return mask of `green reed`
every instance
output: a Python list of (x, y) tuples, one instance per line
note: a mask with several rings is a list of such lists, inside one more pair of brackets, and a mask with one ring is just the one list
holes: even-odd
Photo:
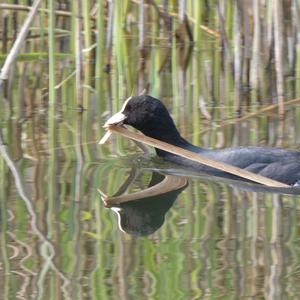
[[(5, 274), (9, 274), (11, 269), (9, 258), (8, 239), (7, 232), (8, 226), (7, 219), (8, 221), (7, 208), (7, 204), (5, 200), (6, 199), (4, 190), (5, 191), (7, 187), (7, 183), (5, 180), (6, 176), (1, 176), (0, 183), (1, 192), (0, 193), (0, 200), (1, 232), (0, 238), (1, 242), (1, 260), (3, 263), (3, 270)], [(11, 287), (11, 283), (10, 276), (5, 276), (3, 284), (3, 297), (8, 298), (10, 294)], [(7, 168), (2, 158), (0, 158), (0, 172), (2, 175), (7, 174)]]
[[(165, 96), (162, 87), (167, 83), (163, 79), (164, 69), (171, 65), (173, 70), (170, 82), (173, 91), (171, 96), (176, 107), (192, 102), (196, 105), (200, 97), (204, 97), (204, 101), (216, 100), (216, 105), (224, 105), (228, 108), (234, 104), (233, 109), (228, 109), (228, 114), (257, 101), (261, 95), (265, 98), (265, 92), (268, 88), (263, 79), (267, 64), (268, 50), (263, 50), (263, 43), (268, 37), (259, 42), (259, 34), (270, 34), (269, 28), (273, 23), (271, 6), (256, 2), (256, 6), (248, 7), (244, 4), (240, 7), (234, 6), (233, 2), (221, 1), (207, 8), (203, 2), (184, 1), (179, 3), (181, 8), (171, 1), (164, 1), (155, 5), (151, 2), (147, 5), (128, 0), (114, 3), (109, 1), (107, 11), (103, 2), (85, 1), (82, 7), (83, 24), (82, 31), (82, 45), (81, 49), (85, 49), (82, 80), (83, 90), (83, 108), (89, 109), (90, 97), (97, 96), (96, 106), (99, 114), (107, 110), (115, 110), (120, 106), (118, 102), (130, 95), (141, 91), (146, 88), (153, 96)], [(40, 31), (36, 30), (38, 23), (33, 27), (32, 34), (28, 40), (29, 45), (37, 45), (40, 51), (36, 54), (32, 51), (22, 55), (31, 60), (43, 58), (45, 54), (41, 52), (47, 47), (45, 43), (45, 16), (49, 16), (49, 88), (49, 103), (53, 102), (54, 72), (54, 61), (64, 57), (68, 58), (68, 54), (57, 51), (61, 33), (69, 35), (68, 52), (75, 54), (75, 32), (76, 12), (72, 1), (69, 11), (64, 14), (55, 10), (55, 6), (40, 10)], [(180, 67), (181, 54), (175, 52), (181, 46), (174, 37), (182, 22), (179, 16), (185, 13), (193, 35), (194, 49), (204, 55), (205, 43), (213, 42), (223, 51), (214, 53), (221, 58), (214, 61), (211, 76), (215, 87), (213, 96), (204, 83), (207, 72), (198, 58), (194, 58), (186, 70)], [(234, 18), (239, 18), (238, 27), (253, 34), (253, 44), (248, 36), (236, 42), (236, 49), (240, 49), (238, 58), (232, 48), (237, 25), (234, 29)], [(242, 105), (243, 97), (238, 92), (242, 86), (252, 84), (251, 101)], [(88, 130), (90, 117), (86, 113), (83, 119), (85, 133), (83, 137), (85, 143), (92, 139), (95, 133)], [(8, 41), (10, 40), (15, 26), (12, 16), (8, 15)], [(234, 75), (233, 61), (237, 60), (241, 66), (240, 75)], [(187, 82), (180, 79), (188, 77), (194, 88), (192, 95), (187, 87)], [(223, 97), (236, 85), (236, 103), (233, 96)], [(253, 31), (249, 30), (250, 18), (252, 9), (255, 17)], [(288, 67), (296, 73), (298, 69), (296, 62)], [(63, 81), (70, 72), (64, 72), (62, 77), (57, 77), (56, 80)], [(186, 32), (183, 36), (185, 47), (189, 43)], [(167, 43), (171, 50), (167, 55), (163, 49)], [(171, 26), (167, 29), (166, 18), (170, 18)], [(266, 23), (261, 22), (262, 14), (266, 14)], [(293, 11), (295, 3), (284, 9)], [(141, 68), (140, 64), (141, 60), (146, 60), (145, 67)], [(223, 75), (222, 82), (218, 83), (220, 71)], [(289, 21), (292, 29), (295, 24), (293, 18)], [(59, 22), (53, 22), (55, 15), (59, 16)], [(211, 34), (209, 30), (219, 34), (219, 38)], [(278, 71), (277, 78), (282, 78), (282, 71)], [(246, 74), (249, 62), (250, 77)], [(91, 63), (96, 53), (96, 64)], [(213, 55), (208, 54), (206, 59), (211, 60)], [(132, 56), (132, 46), (137, 50)], [(197, 113), (194, 117), (195, 122), (199, 119)], [(89, 152), (86, 148), (87, 157), (91, 159)], [(15, 15), (22, 13), (11, 10)], [(138, 23), (144, 19), (144, 26)], [(90, 16), (92, 10), (97, 14)], [(212, 40), (206, 40), (209, 35)], [(199, 127), (200, 122), (194, 126)], [(107, 74), (104, 69), (109, 69)], [(96, 50), (92, 49), (96, 44)]]

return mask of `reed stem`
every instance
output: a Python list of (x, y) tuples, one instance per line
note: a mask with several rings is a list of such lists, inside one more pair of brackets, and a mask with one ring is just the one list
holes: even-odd
[(234, 175), (240, 177), (268, 186), (273, 187), (291, 187), (288, 185), (280, 182), (248, 171), (228, 164), (210, 159), (202, 155), (190, 151), (161, 141), (144, 135), (132, 132), (123, 127), (115, 126), (111, 126), (107, 129), (120, 134), (123, 136), (139, 142), (142, 142), (148, 145), (180, 156), (214, 168)]

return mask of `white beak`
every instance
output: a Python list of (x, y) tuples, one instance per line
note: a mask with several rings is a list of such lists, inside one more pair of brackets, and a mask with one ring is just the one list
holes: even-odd
[(103, 127), (106, 128), (110, 126), (111, 125), (115, 125), (120, 123), (126, 119), (126, 115), (121, 112), (119, 112), (115, 114), (108, 119), (105, 123)]
[(120, 111), (115, 114), (107, 120), (103, 127), (106, 128), (110, 126), (111, 125), (115, 125), (120, 123), (126, 119), (127, 118), (125, 114), (123, 112), (125, 109), (127, 104), (131, 99), (133, 97), (129, 97), (124, 103)]

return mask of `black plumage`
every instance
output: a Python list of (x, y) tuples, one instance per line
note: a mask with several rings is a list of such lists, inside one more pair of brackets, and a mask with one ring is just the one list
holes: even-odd
[[(173, 120), (165, 107), (161, 101), (148, 95), (129, 98), (124, 104), (121, 111), (109, 119), (106, 123), (108, 125), (118, 123), (130, 125), (139, 130), (146, 135), (168, 143), (203, 155), (209, 158), (239, 167), (250, 171), (290, 185), (298, 185), (300, 181), (300, 151), (269, 147), (262, 147), (250, 146), (211, 150), (212, 149), (204, 149), (191, 144), (181, 136), (176, 127)], [(190, 168), (218, 176), (222, 176), (228, 178), (236, 178), (236, 176), (200, 164), (159, 149), (155, 149), (157, 154), (165, 159)]]

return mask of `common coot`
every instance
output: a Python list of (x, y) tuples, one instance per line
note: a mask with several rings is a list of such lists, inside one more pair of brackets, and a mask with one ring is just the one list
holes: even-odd
[[(178, 131), (173, 120), (165, 107), (161, 101), (148, 95), (130, 97), (125, 102), (120, 111), (107, 120), (104, 126), (116, 124), (127, 124), (137, 129), (146, 135), (168, 143), (200, 154), (212, 159), (236, 166), (247, 170), (290, 185), (300, 185), (300, 152), (295, 150), (289, 150), (280, 148), (248, 146), (244, 147), (236, 147), (214, 150), (201, 148), (193, 145), (183, 138)], [(219, 176), (236, 179), (236, 176), (215, 169), (178, 156), (173, 154), (156, 148), (157, 155), (165, 159), (192, 169), (197, 170)]]

